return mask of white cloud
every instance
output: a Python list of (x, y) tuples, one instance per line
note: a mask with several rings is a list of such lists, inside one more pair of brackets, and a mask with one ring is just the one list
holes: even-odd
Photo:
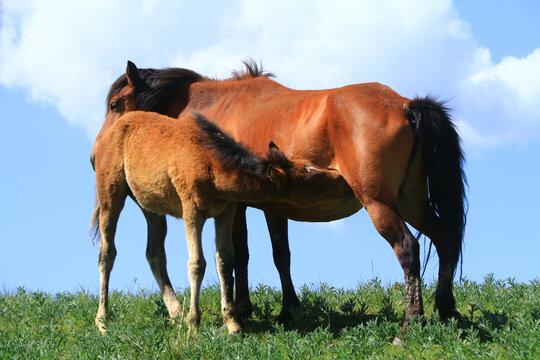
[(143, 67), (180, 66), (190, 68), (205, 75), (223, 77), (239, 66), (240, 60), (249, 57), (263, 61), (267, 70), (277, 73), (279, 82), (295, 88), (325, 88), (360, 82), (376, 81), (388, 84), (404, 96), (433, 94), (449, 100), (465, 140), (469, 146), (489, 147), (522, 139), (539, 140), (540, 134), (540, 48), (523, 59), (508, 57), (494, 64), (488, 50), (479, 46), (473, 35), (474, 28), (460, 18), (451, 1), (350, 1), (240, 1), (230, 4), (199, 1), (196, 5), (172, 1), (105, 1), (80, 2), (31, 0), (27, 2), (3, 1), (2, 6), (0, 37), (0, 84), (26, 89), (35, 98), (56, 106), (69, 121), (84, 126), (93, 137), (102, 122), (105, 96), (109, 85), (123, 71), (127, 58)]
[(309, 223), (309, 226), (315, 226), (315, 227), (328, 232), (341, 238), (349, 232), (349, 227), (348, 227), (345, 219), (341, 219), (332, 221), (328, 222)]
[(476, 54), (475, 61), (471, 66), (471, 71), (463, 80), (461, 85), (458, 110), (457, 116), (463, 124), (461, 128), (466, 138), (480, 145), (492, 146), (509, 142), (524, 142), (539, 139), (540, 132), (540, 47), (529, 55), (520, 59), (510, 56), (504, 58), (497, 64), (492, 63), (489, 49), (478, 48)]

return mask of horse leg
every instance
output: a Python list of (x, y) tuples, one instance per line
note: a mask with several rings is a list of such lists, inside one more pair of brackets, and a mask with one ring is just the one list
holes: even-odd
[(117, 252), (115, 247), (114, 240), (116, 228), (119, 216), (124, 204), (125, 197), (118, 197), (112, 201), (109, 196), (105, 199), (102, 195), (99, 199), (99, 225), (101, 233), (101, 240), (99, 248), (99, 255), (98, 266), (100, 274), (100, 297), (98, 309), (95, 319), (95, 324), (104, 335), (106, 331), (104, 321), (110, 318), (108, 301), (109, 283), (110, 274), (112, 270)]
[(235, 277), (236, 299), (235, 301), (238, 315), (243, 318), (251, 317), (253, 311), (253, 307), (250, 299), (248, 281), (248, 268), (249, 254), (247, 242), (246, 208), (246, 204), (238, 203), (236, 207), (236, 211), (232, 228), (232, 238), (234, 250), (234, 265)]
[(164, 245), (167, 229), (166, 216), (159, 215), (143, 210), (148, 226), (148, 236), (146, 252), (146, 257), (155, 278), (162, 293), (164, 302), (168, 310), (171, 320), (183, 314), (183, 310), (170, 281), (167, 271), (166, 264), (166, 257)]
[(240, 333), (241, 327), (238, 321), (236, 310), (233, 298), (234, 280), (233, 276), (234, 252), (231, 235), (235, 212), (235, 204), (232, 204), (219, 215), (215, 217), (216, 245), (216, 264), (221, 286), (221, 307), (224, 323), (227, 327), (230, 335)]
[(459, 317), (459, 313), (456, 311), (454, 295), (452, 290), (454, 273), (459, 258), (460, 248), (460, 241), (450, 241), (451, 239), (441, 226), (438, 219), (430, 209), (426, 209), (427, 199), (427, 189), (423, 178), (405, 182), (400, 195), (400, 212), (408, 223), (431, 239), (436, 248), (439, 259), (439, 279), (435, 296), (435, 307), (439, 311), (439, 315), (442, 320), (446, 320), (450, 317)]
[(201, 284), (204, 276), (206, 266), (206, 262), (204, 258), (201, 240), (202, 230), (205, 220), (202, 214), (196, 209), (195, 204), (191, 204), (187, 209), (187, 204), (183, 201), (184, 211), (184, 218), (189, 256), (188, 263), (188, 277), (191, 287), (190, 309), (186, 319), (188, 330), (191, 334), (195, 334), (200, 323), (201, 314), (199, 304)]
[(272, 243), (274, 263), (279, 273), (281, 282), (283, 295), (282, 302), (282, 309), (277, 319), (281, 323), (287, 323), (291, 318), (291, 311), (299, 308), (300, 304), (293, 285), (290, 270), (290, 251), (288, 237), (288, 223), (287, 218), (282, 217), (268, 211), (264, 211)]
[(389, 206), (381, 202), (375, 201), (369, 203), (366, 207), (374, 225), (379, 233), (390, 243), (397, 257), (404, 272), (406, 291), (406, 298), (407, 306), (404, 325), (402, 329), (406, 330), (409, 320), (414, 316), (423, 314), (423, 304), (421, 292), (420, 270), (419, 247), (418, 241), (411, 233), (403, 220), (393, 206)]
[(454, 317), (459, 318), (460, 316), (456, 309), (456, 304), (453, 292), (453, 282), (454, 274), (460, 254), (459, 241), (451, 241), (440, 225), (436, 222), (432, 220), (430, 228), (432, 242), (435, 246), (439, 259), (439, 264), (438, 283), (435, 296), (435, 306), (439, 313), (441, 320), (445, 321), (449, 318)]

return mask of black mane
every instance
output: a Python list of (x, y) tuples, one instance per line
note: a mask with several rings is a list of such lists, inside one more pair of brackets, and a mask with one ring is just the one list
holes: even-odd
[[(185, 88), (187, 93), (188, 86), (193, 83), (205, 79), (201, 75), (189, 69), (177, 68), (155, 69), (138, 69), (138, 74), (142, 82), (136, 86), (136, 110), (151, 111), (162, 113), (165, 111), (164, 107), (179, 88)], [(107, 106), (112, 97), (127, 85), (127, 78), (124, 73), (112, 84), (107, 97)]]
[(259, 65), (254, 59), (248, 59), (242, 61), (245, 67), (243, 70), (236, 70), (232, 71), (232, 78), (230, 79), (237, 80), (241, 80), (252, 77), (252, 78), (257, 77), (263, 77), (270, 78), (276, 76), (272, 73), (263, 71), (262, 61)]
[(199, 138), (206, 148), (213, 151), (218, 158), (227, 166), (234, 169), (241, 169), (261, 178), (266, 177), (269, 165), (273, 165), (281, 168), (287, 172), (291, 167), (291, 163), (284, 153), (277, 149), (267, 151), (266, 158), (260, 157), (252, 152), (243, 145), (235, 140), (229, 135), (212, 122), (199, 113), (193, 112), (194, 117), (203, 134)]
[[(147, 69), (137, 69), (141, 81), (136, 87), (136, 109), (138, 110), (159, 112), (163, 114), (165, 111), (165, 106), (179, 90), (185, 89), (187, 100), (189, 86), (196, 82), (209, 79), (191, 70), (182, 68), (177, 68), (155, 69), (149, 68)], [(261, 64), (257, 64), (253, 59), (243, 60), (245, 68), (242, 70), (232, 72), (231, 80), (240, 80), (252, 77), (265, 77), (269, 78), (274, 76), (272, 73), (264, 72)], [(106, 100), (108, 106), (113, 96), (127, 85), (127, 77), (123, 73), (111, 86)]]

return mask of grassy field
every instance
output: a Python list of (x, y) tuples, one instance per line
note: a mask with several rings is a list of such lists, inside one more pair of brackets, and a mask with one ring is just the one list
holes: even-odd
[[(456, 285), (456, 297), (463, 319), (441, 324), (433, 310), (435, 285), (424, 287), (426, 317), (412, 323), (400, 346), (391, 346), (392, 339), (399, 334), (404, 310), (404, 284), (384, 286), (376, 280), (352, 290), (338, 289), (325, 285), (298, 288), (302, 309), (295, 316), (295, 325), (287, 328), (275, 324), (275, 317), (279, 311), (281, 298), (280, 291), (261, 285), (251, 290), (255, 308), (254, 317), (244, 322), (244, 336), (229, 337), (221, 326), (218, 286), (203, 289), (201, 301), (203, 316), (201, 328), (197, 337), (188, 339), (185, 325), (180, 326), (169, 324), (165, 307), (159, 293), (140, 292), (136, 294), (113, 292), (110, 299), (112, 318), (108, 323), (108, 335), (102, 336), (93, 324), (98, 301), (97, 296), (83, 292), (50, 294), (39, 292), (29, 292), (21, 288), (15, 293), (0, 294), (0, 359), (274, 359), (361, 359), (365, 358), (422, 359), (540, 359), (540, 281), (537, 279), (527, 284), (517, 283), (512, 280), (496, 280), (488, 275), (482, 284), (465, 280)], [(189, 291), (179, 293), (180, 299), (189, 298)]]

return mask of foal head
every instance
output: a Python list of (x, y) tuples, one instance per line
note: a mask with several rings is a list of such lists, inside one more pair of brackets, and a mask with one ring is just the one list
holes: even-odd
[[(281, 166), (282, 169), (286, 169), (286, 180), (285, 185), (288, 189), (287, 194), (291, 202), (298, 206), (306, 205), (310, 206), (319, 201), (350, 196), (352, 192), (349, 185), (338, 170), (326, 168), (322, 168), (305, 159), (292, 159), (288, 160), (289, 166), (285, 167)], [(271, 151), (279, 156), (286, 156), (272, 142), (270, 145), (269, 160), (275, 155), (270, 155)], [(278, 155), (277, 152), (282, 154)]]

